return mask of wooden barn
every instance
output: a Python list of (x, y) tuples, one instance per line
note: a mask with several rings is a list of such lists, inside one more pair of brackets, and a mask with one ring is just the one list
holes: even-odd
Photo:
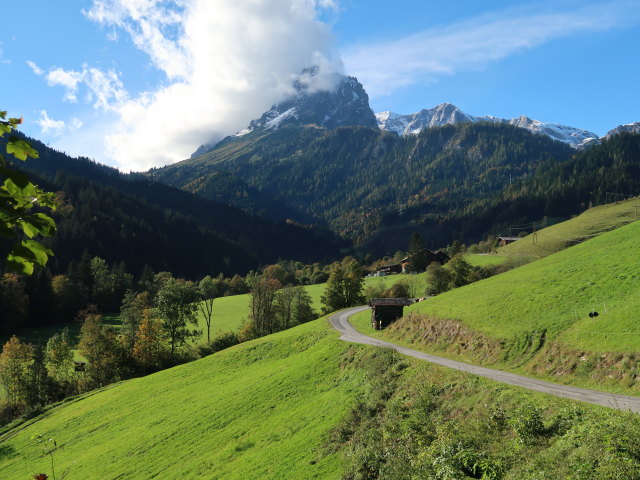
[(497, 242), (498, 240), (498, 245), (501, 247), (509, 244), (514, 242), (521, 239), (519, 238), (521, 237), (498, 237)]
[(386, 327), (390, 324), (403, 316), (403, 308), (414, 303), (414, 300), (403, 298), (377, 298), (370, 300), (369, 305), (372, 309), (372, 328), (375, 329), (380, 330)]
[(401, 259), (399, 263), (387, 265), (379, 268), (378, 271), (388, 275), (400, 273), (412, 273), (411, 264), (414, 257), (418, 256), (422, 257), (419, 263), (423, 264), (422, 272), (429, 265), (434, 262), (439, 263), (442, 265), (446, 263), (450, 260), (449, 256), (444, 252), (440, 250), (434, 251), (425, 248), (417, 253), (411, 254)]

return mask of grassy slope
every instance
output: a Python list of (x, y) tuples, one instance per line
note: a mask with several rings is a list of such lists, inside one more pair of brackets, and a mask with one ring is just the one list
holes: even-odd
[(509, 257), (505, 255), (501, 256), (496, 255), (492, 254), (469, 254), (465, 256), (467, 262), (474, 266), (487, 267), (501, 265), (508, 261)]
[[(109, 478), (132, 479), (165, 478), (196, 479), (340, 478), (351, 463), (369, 463), (358, 443), (370, 441), (368, 435), (343, 436), (347, 418), (371, 418), (372, 423), (355, 423), (355, 427), (385, 439), (386, 446), (397, 452), (395, 436), (406, 430), (406, 442), (421, 446), (422, 451), (412, 451), (424, 464), (449, 469), (448, 463), (459, 448), (505, 466), (506, 479), (546, 479), (569, 478), (577, 467), (591, 473), (624, 465), (639, 469), (637, 419), (621, 413), (529, 392), (410, 359), (397, 359), (392, 390), (378, 365), (389, 365), (374, 359), (394, 354), (369, 347), (351, 346), (339, 341), (324, 319), (238, 346), (198, 361), (139, 379), (124, 382), (64, 403), (0, 436), (0, 478), (30, 478), (34, 472), (50, 472), (49, 459), (41, 457), (39, 448), (30, 438), (37, 433), (56, 440), (64, 448), (56, 453), (57, 472), (72, 464), (70, 478)], [(523, 446), (509, 419), (526, 419), (519, 410), (523, 404), (539, 407), (544, 427), (535, 440)], [(392, 407), (384, 413), (379, 406), (369, 412), (358, 400), (366, 402), (378, 396)], [(379, 415), (384, 415), (385, 433), (375, 433)], [(505, 425), (496, 427), (495, 412), (504, 411)], [(461, 479), (458, 461), (452, 467)], [(606, 450), (611, 452), (603, 458), (597, 453)], [(598, 479), (622, 477), (595, 475)], [(334, 434), (339, 423), (343, 433)], [(415, 437), (423, 429), (425, 437)]]
[[(465, 287), (451, 291), (409, 308), (409, 310), (445, 318), (460, 319), (467, 325), (496, 339), (508, 339), (528, 331), (545, 328), (550, 339), (560, 336), (575, 347), (580, 348), (626, 352), (639, 350), (640, 344), (640, 329), (634, 320), (640, 313), (640, 275), (638, 271), (640, 222), (636, 222), (525, 266)], [(594, 309), (602, 314), (595, 320), (587, 316)]]
[(65, 448), (55, 455), (59, 470), (75, 461), (72, 478), (93, 478), (99, 471), (102, 478), (290, 478), (335, 477), (343, 462), (335, 455), (320, 456), (316, 451), (328, 429), (344, 416), (362, 381), (357, 372), (344, 375), (339, 366), (339, 358), (348, 346), (337, 339), (323, 319), (288, 331), (233, 348), (207, 358), (146, 377), (118, 384), (55, 408), (2, 444), (0, 451), (0, 478), (30, 478), (34, 471), (50, 471), (47, 459), (37, 458), (38, 449), (29, 439), (37, 432), (56, 439)]
[(595, 207), (568, 221), (557, 224), (537, 232), (534, 244), (534, 234), (499, 249), (499, 254), (510, 256), (544, 257), (572, 246), (599, 235), (605, 232), (610, 231), (639, 219), (640, 209), (640, 200), (634, 199), (623, 202)]
[[(621, 392), (637, 392), (640, 386), (637, 368), (640, 348), (640, 328), (636, 320), (640, 315), (640, 245), (637, 240), (640, 233), (640, 222), (635, 222), (537, 261), (488, 279), (451, 291), (405, 309), (405, 314), (415, 312), (433, 319), (426, 323), (414, 323), (410, 316), (396, 323), (394, 327), (384, 332), (371, 332), (368, 313), (360, 314), (353, 323), (362, 331), (420, 349), (435, 352), (472, 362), (487, 362), (497, 366), (553, 380)], [(505, 357), (499, 352), (501, 342), (506, 348), (520, 344), (520, 350)], [(528, 343), (542, 331), (546, 330), (543, 345)], [(600, 312), (597, 318), (587, 316), (593, 310)], [(434, 335), (432, 328), (438, 329), (440, 324), (445, 329)]]

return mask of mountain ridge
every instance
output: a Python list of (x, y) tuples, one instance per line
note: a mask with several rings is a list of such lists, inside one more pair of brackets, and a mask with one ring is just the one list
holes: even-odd
[(472, 123), (483, 122), (513, 125), (535, 133), (547, 135), (555, 140), (568, 144), (574, 148), (579, 149), (599, 143), (600, 139), (595, 133), (569, 126), (535, 120), (523, 115), (517, 118), (509, 119), (498, 118), (490, 115), (480, 116), (475, 116), (467, 114), (451, 103), (443, 103), (429, 109), (424, 109), (414, 113), (405, 115), (386, 111), (375, 114), (379, 129), (395, 133), (401, 136), (416, 135), (426, 128), (447, 125), (454, 125), (467, 122)]

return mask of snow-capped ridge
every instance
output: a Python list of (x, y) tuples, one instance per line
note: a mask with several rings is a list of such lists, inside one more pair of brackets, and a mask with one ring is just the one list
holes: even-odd
[(422, 130), (439, 126), (466, 123), (486, 122), (508, 124), (539, 134), (544, 134), (554, 139), (568, 144), (577, 149), (600, 142), (599, 137), (594, 133), (584, 130), (558, 124), (548, 123), (533, 119), (523, 115), (513, 119), (503, 119), (489, 115), (483, 116), (474, 116), (464, 113), (457, 106), (447, 103), (443, 103), (430, 109), (424, 109), (418, 112), (407, 115), (396, 114), (388, 111), (376, 114), (376, 119), (381, 130), (389, 131), (402, 136), (419, 134)]
[(640, 122), (631, 123), (617, 126), (617, 127), (611, 130), (606, 134), (604, 138), (609, 138), (614, 135), (622, 133), (640, 133)]

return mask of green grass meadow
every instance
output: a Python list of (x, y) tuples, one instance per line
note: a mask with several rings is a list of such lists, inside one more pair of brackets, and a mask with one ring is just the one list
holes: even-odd
[(308, 478), (336, 478), (343, 462), (337, 455), (320, 453), (319, 448), (328, 431), (347, 411), (360, 389), (362, 379), (358, 372), (342, 372), (339, 359), (348, 346), (339, 340), (323, 319), (281, 333), (243, 344), (197, 361), (141, 378), (123, 382), (63, 403), (49, 410), (43, 416), (0, 435), (0, 479), (32, 479), (34, 472), (50, 472), (49, 459), (41, 457), (39, 447), (30, 437), (37, 434), (54, 439), (63, 447), (56, 454), (56, 468), (58, 472), (73, 464), (69, 478), (172, 478), (189, 479)]
[[(496, 339), (505, 340), (532, 330), (546, 329), (550, 338), (558, 337), (575, 348), (582, 349), (623, 352), (640, 350), (640, 325), (636, 320), (640, 314), (640, 272), (638, 268), (640, 256), (640, 222), (636, 222), (524, 266), (467, 286), (450, 291), (408, 308), (408, 312), (414, 311), (442, 318), (457, 319), (474, 329)], [(590, 318), (589, 313), (595, 310), (600, 314), (597, 318)]]
[(640, 199), (632, 199), (627, 201), (595, 207), (570, 220), (548, 227), (513, 243), (498, 249), (498, 255), (534, 257), (541, 258), (557, 252), (599, 235), (640, 219)]
[[(101, 478), (130, 480), (156, 478), (178, 479), (338, 479), (361, 464), (368, 465), (367, 455), (375, 452), (383, 439), (388, 452), (399, 452), (393, 436), (407, 434), (406, 441), (423, 449), (411, 454), (435, 467), (456, 459), (461, 447), (487, 465), (498, 465), (504, 480), (568, 478), (578, 467), (598, 478), (637, 478), (597, 475), (601, 471), (623, 474), (631, 467), (637, 468), (638, 420), (620, 412), (522, 390), (408, 358), (396, 358), (390, 375), (376, 366), (397, 355), (374, 347), (350, 345), (341, 341), (324, 318), (313, 322), (227, 349), (200, 360), (145, 377), (116, 384), (55, 405), (38, 417), (0, 429), (0, 479), (27, 479), (40, 472), (51, 473), (50, 460), (32, 437), (54, 438), (61, 448), (54, 453), (57, 476), (70, 467), (68, 479)], [(521, 432), (531, 417), (538, 420), (534, 439), (523, 445)], [(364, 407), (376, 397), (383, 401), (371, 412)], [(461, 472), (455, 462), (438, 471)], [(597, 454), (607, 448), (613, 449), (606, 458)], [(350, 437), (350, 424), (360, 433)], [(424, 440), (415, 435), (426, 430)], [(396, 455), (388, 461), (402, 461)]]

